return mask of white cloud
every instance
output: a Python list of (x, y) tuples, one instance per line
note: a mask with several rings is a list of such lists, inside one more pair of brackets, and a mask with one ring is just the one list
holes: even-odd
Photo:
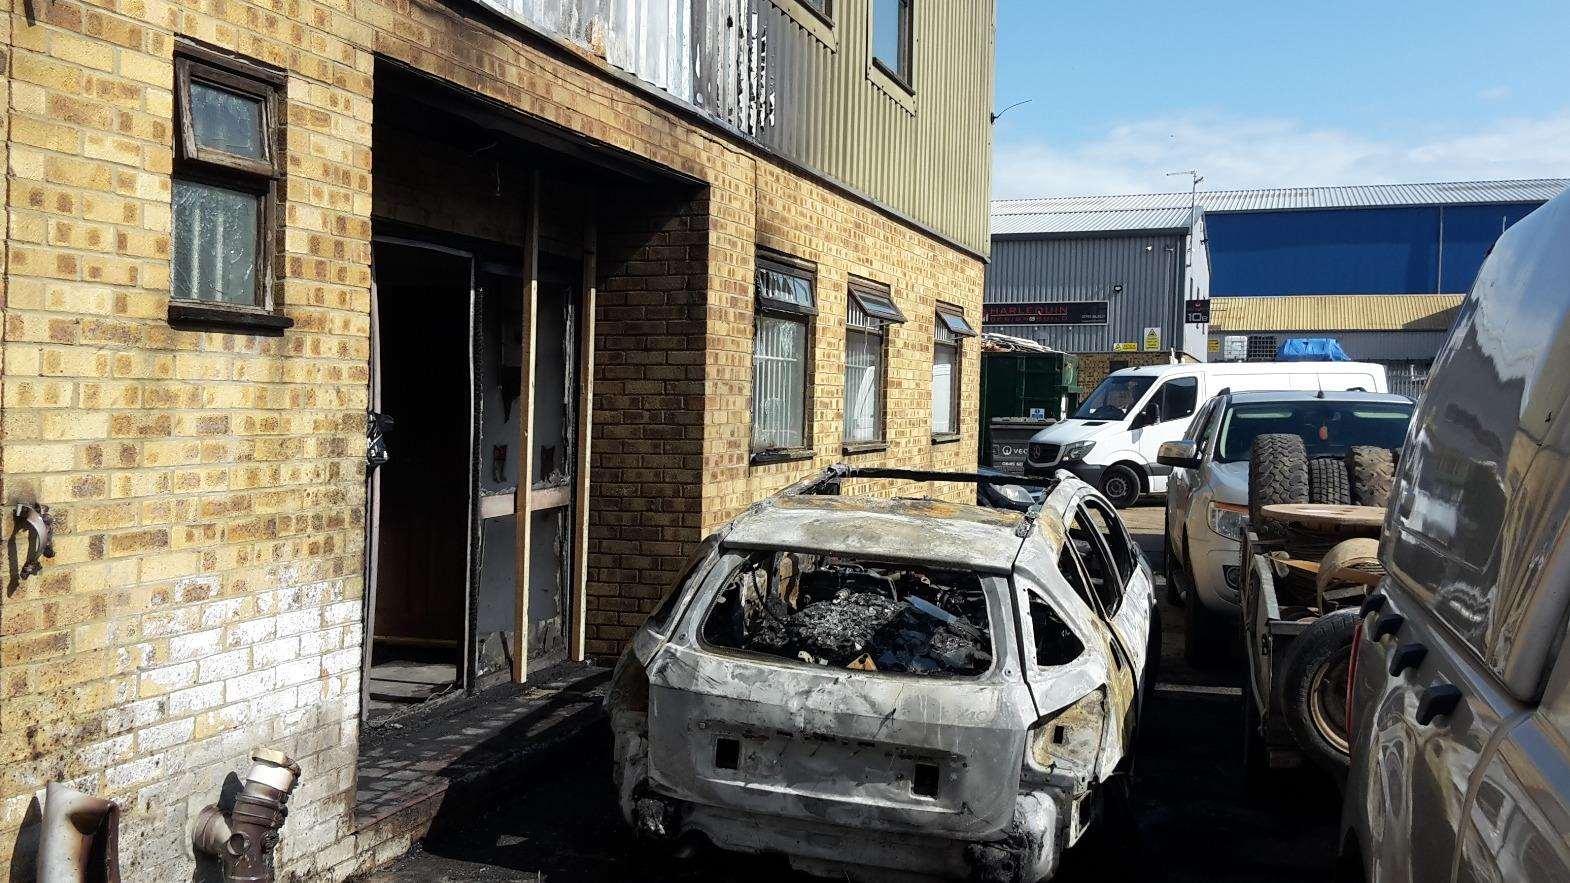
[(1512, 95), (1512, 91), (1510, 87), (1501, 85), (1485, 88), (1479, 91), (1478, 97), (1486, 101), (1501, 101), (1507, 99)]
[(1187, 188), (1187, 177), (1166, 177), (1167, 172), (1196, 168), (1205, 178), (1202, 189), (1225, 189), (1570, 176), (1570, 110), (1541, 118), (1502, 118), (1468, 133), (1413, 132), (1406, 136), (1368, 137), (1333, 128), (1312, 128), (1292, 119), (1248, 119), (1204, 112), (1118, 124), (1102, 136), (1066, 148), (1043, 142), (999, 140), (994, 156), (994, 196), (998, 198), (1175, 191)]

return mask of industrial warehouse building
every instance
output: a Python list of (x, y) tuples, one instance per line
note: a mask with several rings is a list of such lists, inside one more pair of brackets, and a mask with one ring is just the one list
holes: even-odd
[[(8, 101), (3, 369), (5, 502), (53, 518), (53, 556), (29, 561), (0, 593), (0, 866), (27, 880), (39, 839), (41, 790), (52, 779), (119, 802), (121, 867), (126, 881), (212, 879), (192, 858), (192, 819), (258, 745), (280, 748), (303, 770), (278, 847), (279, 880), (339, 880), (403, 853), (444, 800), (434, 761), (408, 755), (412, 729), (375, 736), (404, 750), (401, 765), (366, 761), (377, 713), (411, 685), (476, 701), (564, 660), (612, 660), (706, 534), (759, 498), (834, 461), (960, 470), (976, 464), (980, 311), (986, 250), (993, 22), (990, 4), (785, 0), (683, 0), (679, 2), (380, 0), (346, 3), (98, 4), (53, 0), (13, 8), (4, 31)], [(45, 547), (43, 519), (32, 542), (21, 519), (20, 556)]]
[[(1332, 336), (1353, 358), (1386, 363), (1397, 389), (1419, 390), (1462, 294), (1468, 290), (1489, 248), (1502, 231), (1570, 184), (1566, 179), (1521, 180), (1005, 200), (992, 203), (993, 247), (984, 311), (986, 329), (1033, 339), (1084, 356), (1088, 383), (1097, 365), (1113, 367), (1176, 359), (1274, 358), (1278, 342), (1289, 337)], [(1161, 260), (1188, 253), (1187, 261)]]

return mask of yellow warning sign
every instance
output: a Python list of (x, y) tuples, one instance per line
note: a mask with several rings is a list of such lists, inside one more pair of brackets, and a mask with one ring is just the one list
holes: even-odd
[(1161, 332), (1159, 327), (1145, 327), (1143, 335), (1143, 348), (1147, 351), (1161, 350)]
[(1134, 342), (1118, 342), (1113, 345), (1113, 352), (1134, 352), (1138, 351), (1138, 344)]
[(1221, 348), (1221, 341), (1215, 337), (1208, 340), (1207, 348), (1209, 352), (1215, 353), (1216, 352), (1220, 352)]

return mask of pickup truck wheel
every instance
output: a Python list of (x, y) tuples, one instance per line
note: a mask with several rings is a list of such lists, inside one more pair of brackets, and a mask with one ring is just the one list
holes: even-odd
[(1357, 615), (1355, 610), (1343, 610), (1321, 617), (1301, 633), (1288, 648), (1281, 670), (1280, 702), (1285, 721), (1302, 753), (1340, 780), (1344, 780), (1349, 767), (1348, 738), (1345, 716), (1347, 676)]
[(1165, 598), (1168, 604), (1174, 607), (1181, 607), (1185, 604), (1183, 587), (1179, 583), (1181, 569), (1184, 565), (1177, 560), (1174, 548), (1171, 543), (1169, 534), (1164, 534), (1163, 567), (1163, 573), (1165, 581)]
[(1140, 496), (1142, 487), (1140, 478), (1133, 470), (1126, 466), (1118, 464), (1106, 468), (1101, 479), (1101, 491), (1116, 508), (1126, 508), (1134, 504)]
[(1185, 657), (1189, 664), (1197, 668), (1218, 668), (1227, 662), (1234, 638), (1224, 618), (1210, 611), (1198, 597), (1190, 597), (1185, 606)]

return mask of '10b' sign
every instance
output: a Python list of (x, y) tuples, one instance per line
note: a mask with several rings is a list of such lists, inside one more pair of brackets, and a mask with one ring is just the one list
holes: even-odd
[(987, 324), (1008, 325), (1106, 325), (1108, 320), (1108, 301), (1077, 301), (1073, 302), (1036, 302), (983, 304), (982, 321)]

